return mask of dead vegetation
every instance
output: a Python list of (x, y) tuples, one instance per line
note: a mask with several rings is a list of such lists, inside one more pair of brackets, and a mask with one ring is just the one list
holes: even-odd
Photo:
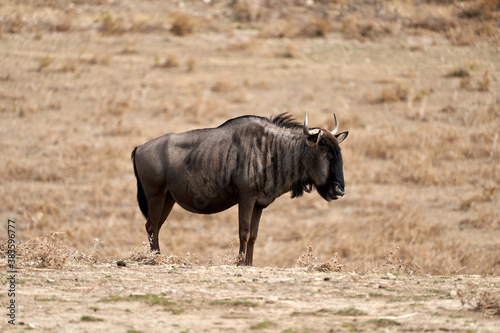
[(305, 252), (300, 255), (296, 263), (296, 267), (302, 267), (312, 271), (325, 272), (338, 272), (342, 271), (343, 266), (337, 253), (335, 253), (333, 257), (328, 260), (324, 262), (320, 262), (318, 258), (314, 255), (314, 251), (312, 246), (308, 246)]
[(460, 299), (462, 306), (468, 306), (471, 311), (481, 312), (487, 315), (500, 316), (500, 295), (493, 290), (486, 290), (483, 288), (479, 288), (475, 285), (471, 283), (459, 286), (456, 285), (456, 292)]

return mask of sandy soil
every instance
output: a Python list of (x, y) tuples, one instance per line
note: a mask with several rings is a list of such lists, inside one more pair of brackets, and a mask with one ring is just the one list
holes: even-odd
[[(309, 271), (305, 268), (253, 268), (229, 266), (196, 266), (169, 265), (151, 266), (128, 262), (126, 267), (117, 267), (116, 263), (90, 265), (86, 264), (69, 264), (61, 270), (25, 268), (18, 275), (16, 301), (18, 305), (16, 326), (12, 327), (2, 320), (1, 331), (20, 332), (29, 329), (41, 332), (213, 332), (229, 331), (298, 332), (409, 331), (498, 332), (500, 317), (484, 311), (472, 311), (486, 291), (498, 294), (500, 290), (500, 277), (492, 277), (451, 275), (439, 276), (400, 276), (389, 274), (326, 273)], [(461, 300), (467, 301), (463, 306)]]

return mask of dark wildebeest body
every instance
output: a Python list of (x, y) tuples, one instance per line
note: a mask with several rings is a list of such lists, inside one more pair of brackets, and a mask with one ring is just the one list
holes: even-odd
[(238, 203), (240, 250), (239, 264), (252, 265), (253, 250), (262, 210), (284, 193), (292, 191), (292, 197), (299, 196), (315, 187), (321, 196), (328, 201), (344, 196), (344, 184), (341, 154), (339, 144), (347, 137), (348, 131), (335, 135), (338, 126), (337, 120), (334, 132), (321, 129), (309, 129), (307, 125), (307, 113), (304, 126), (294, 121), (289, 115), (282, 114), (272, 118), (245, 116), (229, 120), (217, 128), (201, 129), (175, 134), (166, 134), (134, 149), (132, 156), (138, 189), (138, 200), (140, 208), (147, 220), (146, 227), (152, 250), (159, 251), (158, 233), (175, 202), (188, 211), (203, 214), (218, 213)]

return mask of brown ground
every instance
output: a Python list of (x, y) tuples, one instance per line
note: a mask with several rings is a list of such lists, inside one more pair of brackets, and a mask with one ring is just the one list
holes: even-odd
[[(366, 294), (364, 279), (375, 285), (383, 273), (418, 274), (403, 281), (412, 286), (402, 298), (411, 300), (426, 285), (442, 278), (425, 278), (424, 274), (500, 274), (500, 92), (499, 10), (497, 1), (315, 1), (312, 6), (303, 1), (254, 2), (246, 1), (186, 1), (179, 3), (156, 1), (3, 1), (0, 5), (0, 161), (1, 221), (16, 220), (16, 240), (26, 244), (19, 257), (27, 261), (24, 272), (47, 287), (41, 297), (65, 288), (56, 284), (46, 284), (33, 267), (60, 266), (44, 248), (62, 249), (66, 267), (45, 273), (63, 276), (77, 269), (91, 281), (105, 281), (97, 269), (72, 265), (81, 257), (108, 260), (111, 256), (125, 258), (146, 241), (144, 222), (135, 200), (136, 187), (129, 155), (134, 147), (162, 134), (218, 125), (229, 118), (246, 114), (270, 116), (287, 110), (301, 121), (306, 111), (312, 126), (333, 127), (333, 112), (337, 113), (342, 131), (350, 130), (349, 138), (342, 144), (347, 196), (333, 203), (324, 202), (315, 192), (293, 201), (286, 194), (264, 211), (254, 258), (255, 266), (287, 267), (291, 270), (261, 269), (264, 275), (296, 276), (309, 288), (316, 289), (315, 275), (291, 269), (309, 245), (320, 263), (332, 257), (345, 278), (334, 275), (325, 288), (330, 293), (340, 281), (349, 281), (353, 293)], [(196, 257), (196, 267), (180, 271), (202, 280), (205, 273), (237, 275), (237, 268), (204, 267), (206, 263), (226, 265), (234, 260), (237, 243), (236, 208), (211, 216), (193, 215), (176, 206), (159, 235), (164, 256)], [(392, 314), (382, 309), (391, 305), (383, 289), (383, 297), (370, 297), (368, 315), (343, 318), (333, 312), (351, 305), (338, 303), (350, 294), (333, 294), (330, 306), (306, 307), (311, 297), (297, 294), (288, 311), (281, 301), (271, 304), (259, 299), (253, 312), (267, 312), (261, 319), (233, 318), (230, 325), (242, 330), (267, 318), (283, 329), (304, 330), (312, 322), (325, 320), (325, 328), (335, 324), (364, 325), (379, 313), (396, 318), (416, 312), (419, 306)], [(136, 282), (141, 275), (171, 270), (163, 264), (158, 267), (130, 267), (116, 272)], [(459, 311), (460, 302), (447, 296), (454, 284), (445, 284), (446, 293), (430, 297), (453, 305), (438, 305), (449, 311)], [(421, 317), (425, 310), (412, 317), (393, 319), (403, 324), (416, 319), (423, 325), (434, 322), (434, 317)], [(464, 325), (468, 320), (435, 315), (438, 325)], [(193, 308), (221, 311), (222, 305), (211, 305), (193, 295)], [(26, 278), (26, 302), (39, 293)], [(90, 302), (111, 294), (98, 288), (94, 297)], [(258, 292), (266, 293), (268, 285), (259, 278)], [(252, 279), (260, 270), (247, 269), (242, 272)], [(291, 291), (307, 294), (299, 282)], [(356, 283), (347, 272), (363, 274)], [(123, 306), (144, 308), (145, 304), (132, 302)], [(188, 309), (181, 316), (167, 315), (177, 319), (195, 313)], [(227, 297), (222, 287), (213, 298)], [(178, 296), (165, 295), (185, 307)], [(68, 299), (84, 297), (68, 291)], [(75, 322), (85, 313), (75, 310)], [(291, 315), (295, 311), (307, 314)]]
[(22, 332), (29, 328), (41, 332), (216, 332), (224, 331), (303, 332), (404, 331), (498, 332), (500, 317), (492, 313), (500, 311), (498, 298), (493, 308), (474, 311), (478, 304), (488, 300), (488, 293), (499, 295), (500, 279), (496, 277), (450, 275), (444, 276), (398, 276), (389, 274), (321, 273), (299, 268), (243, 268), (232, 266), (184, 266), (180, 265), (148, 266), (132, 264), (120, 269), (114, 263), (97, 265), (75, 264), (67, 265), (63, 270), (45, 269), (29, 269), (22, 272), (22, 284), (17, 285), (19, 292), (16, 301), (23, 306), (18, 310), (18, 325), (12, 328), (3, 319), (0, 328), (12, 332)]

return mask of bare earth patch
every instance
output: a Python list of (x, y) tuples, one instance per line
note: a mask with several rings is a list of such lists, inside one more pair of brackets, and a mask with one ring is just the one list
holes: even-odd
[(12, 327), (2, 320), (1, 329), (19, 333), (30, 327), (39, 332), (86, 332), (97, 331), (120, 332), (194, 332), (246, 331), (287, 332), (369, 331), (380, 330), (416, 331), (495, 332), (500, 324), (500, 317), (483, 309), (476, 309), (470, 304), (461, 302), (461, 294), (468, 293), (472, 302), (486, 290), (499, 297), (500, 291), (500, 278), (462, 275), (416, 276), (385, 274), (329, 273), (309, 271), (303, 268), (252, 268), (229, 266), (199, 266), (165, 265), (155, 266), (127, 263), (127, 267), (119, 267), (114, 263), (92, 265), (72, 263), (60, 270), (27, 268), (20, 271), (16, 301), (19, 307), (16, 326)]

